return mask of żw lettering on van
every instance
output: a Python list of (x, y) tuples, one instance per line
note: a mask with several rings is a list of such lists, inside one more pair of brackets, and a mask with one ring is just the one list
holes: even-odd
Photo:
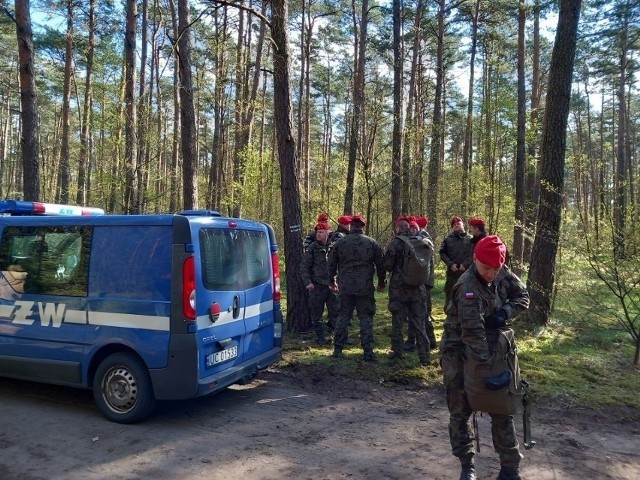
[[(51, 325), (56, 328), (60, 327), (64, 319), (66, 304), (47, 303), (37, 302), (41, 326), (47, 327)], [(36, 302), (30, 301), (17, 301), (13, 304), (16, 308), (12, 323), (24, 325), (31, 325), (35, 322), (35, 318), (30, 318), (34, 313), (33, 308)]]

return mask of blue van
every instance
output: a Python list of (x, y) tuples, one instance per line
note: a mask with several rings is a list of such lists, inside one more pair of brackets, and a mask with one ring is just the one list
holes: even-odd
[(247, 381), (281, 358), (282, 320), (277, 246), (273, 229), (263, 222), (221, 217), (217, 212), (196, 210), (157, 215), (105, 215), (98, 209), (20, 201), (1, 201), (0, 212), (0, 376), (93, 389), (96, 405), (107, 418), (118, 423), (135, 423), (152, 413), (156, 400), (186, 399), (214, 393), (232, 384)]

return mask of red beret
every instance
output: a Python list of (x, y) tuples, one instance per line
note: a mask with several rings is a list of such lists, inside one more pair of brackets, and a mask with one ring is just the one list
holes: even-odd
[(453, 216), (450, 223), (452, 227), (455, 223), (457, 223), (462, 222), (462, 218), (459, 216)]
[(352, 220), (351, 216), (345, 215), (338, 217), (338, 223), (341, 224), (350, 224)]
[(425, 217), (417, 217), (416, 222), (420, 228), (426, 228), (428, 224), (428, 219)]
[(363, 224), (364, 225), (366, 225), (366, 221), (364, 217), (363, 216), (358, 214), (359, 215), (353, 215), (351, 218), (353, 223), (354, 222), (359, 222)]
[(420, 228), (418, 223), (415, 221), (410, 221), (409, 224), (410, 227), (413, 227), (417, 229)]
[(322, 230), (329, 230), (329, 228), (328, 224), (324, 223), (317, 223), (315, 227), (315, 231)]
[(500, 238), (495, 235), (488, 235), (480, 240), (476, 245), (474, 249), (474, 254), (477, 260), (487, 266), (494, 268), (501, 268), (505, 262), (506, 252), (506, 247)]
[(485, 225), (485, 223), (481, 218), (475, 217), (468, 221), (469, 225), (476, 227), (484, 227)]
[(317, 218), (317, 222), (321, 223), (326, 222), (329, 220), (329, 217), (327, 213), (320, 213)]

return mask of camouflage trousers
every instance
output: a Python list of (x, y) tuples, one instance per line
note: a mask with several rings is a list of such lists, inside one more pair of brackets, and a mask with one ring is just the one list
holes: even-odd
[(343, 347), (347, 345), (348, 337), (348, 327), (355, 308), (360, 326), (361, 345), (365, 353), (372, 352), (374, 347), (373, 318), (376, 312), (376, 305), (373, 291), (369, 294), (361, 295), (339, 294), (339, 304), (340, 304), (334, 339), (334, 345), (338, 347)]
[(453, 288), (462, 274), (463, 272), (458, 271), (453, 273), (450, 269), (447, 269), (446, 275), (446, 279), (444, 288), (445, 298), (444, 311), (447, 312), (447, 307), (451, 298), (451, 295)]
[(397, 354), (402, 355), (404, 346), (402, 331), (404, 322), (408, 321), (409, 325), (413, 326), (417, 343), (417, 350), (420, 361), (429, 362), (429, 356), (430, 344), (425, 329), (426, 313), (423, 302), (419, 300), (415, 301), (407, 301), (390, 299), (388, 308), (392, 315), (391, 340), (391, 349)]
[[(432, 306), (431, 293), (431, 288), (427, 287), (425, 290), (426, 292), (424, 298), (424, 307), (426, 311), (425, 328), (426, 334), (430, 344), (430, 348), (433, 349), (437, 347), (437, 341), (435, 335), (434, 326), (431, 317)], [(416, 332), (413, 323), (409, 321), (408, 324), (408, 332), (407, 343), (412, 344), (416, 344)]]
[[(450, 441), (453, 455), (461, 459), (468, 459), (475, 454), (475, 435), (470, 419), (472, 412), (464, 390), (463, 353), (462, 347), (452, 348), (443, 341), (443, 351), (441, 360), (447, 405), (450, 413), (449, 428)], [(522, 457), (516, 435), (513, 416), (507, 415), (489, 414), (491, 421), (491, 434), (494, 448), (499, 455), (501, 466), (512, 468), (517, 468)]]
[(331, 330), (335, 329), (337, 319), (339, 312), (339, 302), (337, 294), (330, 290), (328, 286), (314, 282), (314, 289), (309, 291), (309, 311), (312, 326), (317, 336), (324, 336), (325, 330), (322, 321), (322, 316), (326, 304), (328, 319), (327, 325)]

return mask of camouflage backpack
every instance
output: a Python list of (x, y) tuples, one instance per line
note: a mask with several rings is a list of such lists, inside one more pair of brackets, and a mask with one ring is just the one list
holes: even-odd
[(433, 255), (433, 245), (430, 240), (418, 236), (406, 237), (398, 234), (398, 238), (405, 242), (404, 256), (401, 271), (401, 283), (410, 286), (419, 286), (427, 283), (430, 274)]

